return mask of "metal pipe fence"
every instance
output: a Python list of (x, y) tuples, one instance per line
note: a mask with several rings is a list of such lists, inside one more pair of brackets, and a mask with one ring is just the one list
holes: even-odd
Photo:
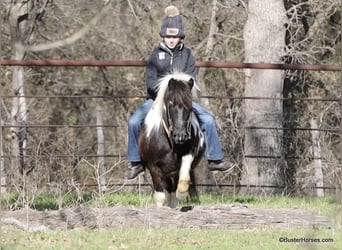
[[(0, 60), (0, 67), (12, 67), (16, 66), (35, 67), (142, 67), (146, 65), (146, 61), (136, 60), (123, 60), (119, 61), (99, 60)], [(337, 72), (342, 72), (342, 65), (314, 65), (282, 64), (252, 63), (228, 62), (202, 62), (196, 61), (196, 67), (219, 68), (253, 69), (288, 70), (326, 71)], [(337, 102), (342, 103), (341, 98), (295, 98), (273, 97), (259, 97), (216, 95), (206, 95), (199, 98), (218, 99), (241, 100), (253, 99), (254, 100), (290, 100), (296, 102)], [(116, 99), (145, 98), (145, 96), (139, 95), (118, 95), (114, 94), (109, 96), (107, 95), (30, 95), (20, 96), (21, 98), (34, 99), (86, 99)], [(64, 124), (58, 125), (28, 124), (23, 125), (7, 124), (0, 121), (0, 128), (41, 128), (70, 128), (77, 129), (102, 127), (111, 128), (124, 128), (127, 124), (115, 124), (97, 125), (93, 124), (75, 125)], [(341, 128), (337, 129), (302, 127), (291, 128), (283, 127), (256, 127), (246, 126), (237, 129), (244, 130), (249, 129), (256, 130), (260, 129), (273, 130), (287, 130), (310, 131), (333, 132), (341, 134)], [(119, 153), (117, 154), (108, 154), (104, 155), (88, 154), (72, 155), (76, 158), (81, 157), (90, 157), (95, 158), (99, 157), (116, 158), (121, 158), (123, 154)], [(216, 187), (242, 187), (242, 185), (222, 184), (217, 184)], [(0, 99), (13, 98), (19, 98), (15, 95), (0, 94)], [(271, 156), (253, 155), (245, 155), (245, 157), (256, 158), (268, 158)], [(0, 155), (3, 159), (15, 158), (18, 156), (5, 155)], [(67, 158), (71, 155), (57, 155), (52, 156), (56, 158)], [(24, 155), (27, 157), (43, 158), (45, 156)], [(314, 187), (325, 189), (336, 189), (329, 187)], [(284, 188), (282, 187), (273, 187), (263, 186), (266, 188)], [(108, 185), (118, 186), (121, 184), (109, 184)], [(229, 127), (223, 125), (223, 128), (228, 129)], [(277, 158), (275, 155), (273, 158)], [(291, 158), (296, 159), (296, 157)]]

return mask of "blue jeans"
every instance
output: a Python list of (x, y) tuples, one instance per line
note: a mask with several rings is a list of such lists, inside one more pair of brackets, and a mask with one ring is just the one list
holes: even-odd
[[(206, 148), (205, 157), (209, 160), (223, 160), (223, 155), (220, 142), (217, 131), (215, 119), (210, 113), (197, 103), (193, 102), (193, 106), (194, 112), (199, 121), (201, 127), (204, 132), (206, 141)], [(131, 162), (137, 162), (141, 161), (139, 153), (138, 144), (139, 134), (141, 126), (146, 115), (151, 107), (153, 103), (153, 99), (148, 99), (141, 105), (138, 108), (128, 120), (128, 141), (127, 160)]]

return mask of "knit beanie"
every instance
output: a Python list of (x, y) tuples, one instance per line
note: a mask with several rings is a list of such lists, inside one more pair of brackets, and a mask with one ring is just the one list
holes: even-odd
[(174, 6), (169, 6), (165, 8), (165, 12), (166, 16), (163, 18), (160, 33), (159, 33), (161, 37), (174, 36), (181, 38), (179, 39), (184, 39), (185, 37), (184, 26), (178, 8)]

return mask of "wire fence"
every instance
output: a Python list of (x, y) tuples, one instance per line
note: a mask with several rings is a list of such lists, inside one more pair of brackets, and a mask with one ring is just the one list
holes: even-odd
[[(0, 67), (6, 67), (24, 66), (27, 67), (142, 67), (146, 65), (146, 61), (119, 61), (97, 60), (0, 60)], [(254, 69), (289, 70), (300, 70), (321, 71), (342, 72), (342, 66), (338, 65), (313, 65), (279, 64), (249, 63), (217, 62), (196, 62), (196, 67), (221, 68)], [(0, 127), (5, 129), (14, 128), (37, 129), (66, 128), (80, 129), (87, 128), (96, 128), (100, 127), (107, 128), (125, 128), (127, 124), (106, 124), (102, 125), (90, 124), (79, 125), (61, 124), (50, 125), (32, 123), (23, 125), (11, 124), (0, 122)], [(253, 99), (251, 100), (290, 100), (294, 102), (333, 102), (342, 103), (342, 98), (299, 98), (242, 96), (214, 95), (206, 95), (199, 98), (218, 99), (241, 100)], [(140, 95), (120, 95), (114, 94), (110, 96), (102, 95), (25, 95), (19, 97), (30, 99), (126, 99), (139, 98), (143, 99), (147, 97)], [(238, 129), (242, 130), (268, 130), (283, 131), (287, 130), (310, 131), (331, 132), (341, 134), (342, 128), (335, 128), (289, 127), (246, 126)], [(72, 154), (73, 158), (91, 157), (94, 158), (121, 158), (125, 153), (121, 152), (116, 154), (107, 154), (103, 155), (86, 153), (82, 154)], [(282, 156), (245, 155), (246, 158), (281, 158)], [(221, 188), (232, 187), (237, 188), (245, 185), (233, 184), (216, 184), (215, 186)], [(9, 99), (16, 98), (19, 96), (13, 95), (0, 94), (0, 99)], [(54, 159), (65, 158), (72, 157), (67, 154), (53, 154)], [(0, 159), (6, 159), (17, 158), (18, 156), (2, 154)], [(50, 156), (38, 155), (32, 155), (26, 154), (25, 157), (32, 157), (39, 159)], [(254, 187), (271, 188), (277, 188), (282, 189), (285, 187), (279, 186), (261, 186)], [(315, 189), (336, 189), (336, 187), (317, 187), (316, 185)], [(115, 187), (122, 184), (108, 184), (106, 185)], [(212, 186), (209, 184), (197, 184), (200, 186)], [(90, 187), (94, 184), (87, 184), (83, 184)], [(292, 157), (292, 159), (299, 159), (299, 157)], [(311, 157), (311, 160), (320, 158)], [(254, 188), (251, 184), (248, 188)], [(127, 184), (130, 185), (140, 185), (138, 184)], [(224, 129), (229, 127), (222, 126)]]

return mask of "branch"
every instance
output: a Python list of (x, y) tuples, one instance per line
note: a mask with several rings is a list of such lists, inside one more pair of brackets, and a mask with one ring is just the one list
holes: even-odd
[(137, 19), (137, 16), (134, 10), (134, 8), (130, 1), (128, 0), (128, 3), (130, 7), (135, 18)]
[(16, 47), (19, 51), (26, 52), (28, 51), (35, 52), (53, 49), (73, 44), (74, 43), (78, 40), (82, 38), (92, 27), (96, 25), (96, 24), (105, 14), (112, 1), (113, 0), (109, 0), (105, 2), (103, 7), (98, 14), (93, 17), (88, 24), (87, 24), (81, 29), (80, 30), (69, 37), (65, 39), (56, 41), (49, 43), (40, 44), (38, 45), (26, 46), (21, 43), (16, 43)]

